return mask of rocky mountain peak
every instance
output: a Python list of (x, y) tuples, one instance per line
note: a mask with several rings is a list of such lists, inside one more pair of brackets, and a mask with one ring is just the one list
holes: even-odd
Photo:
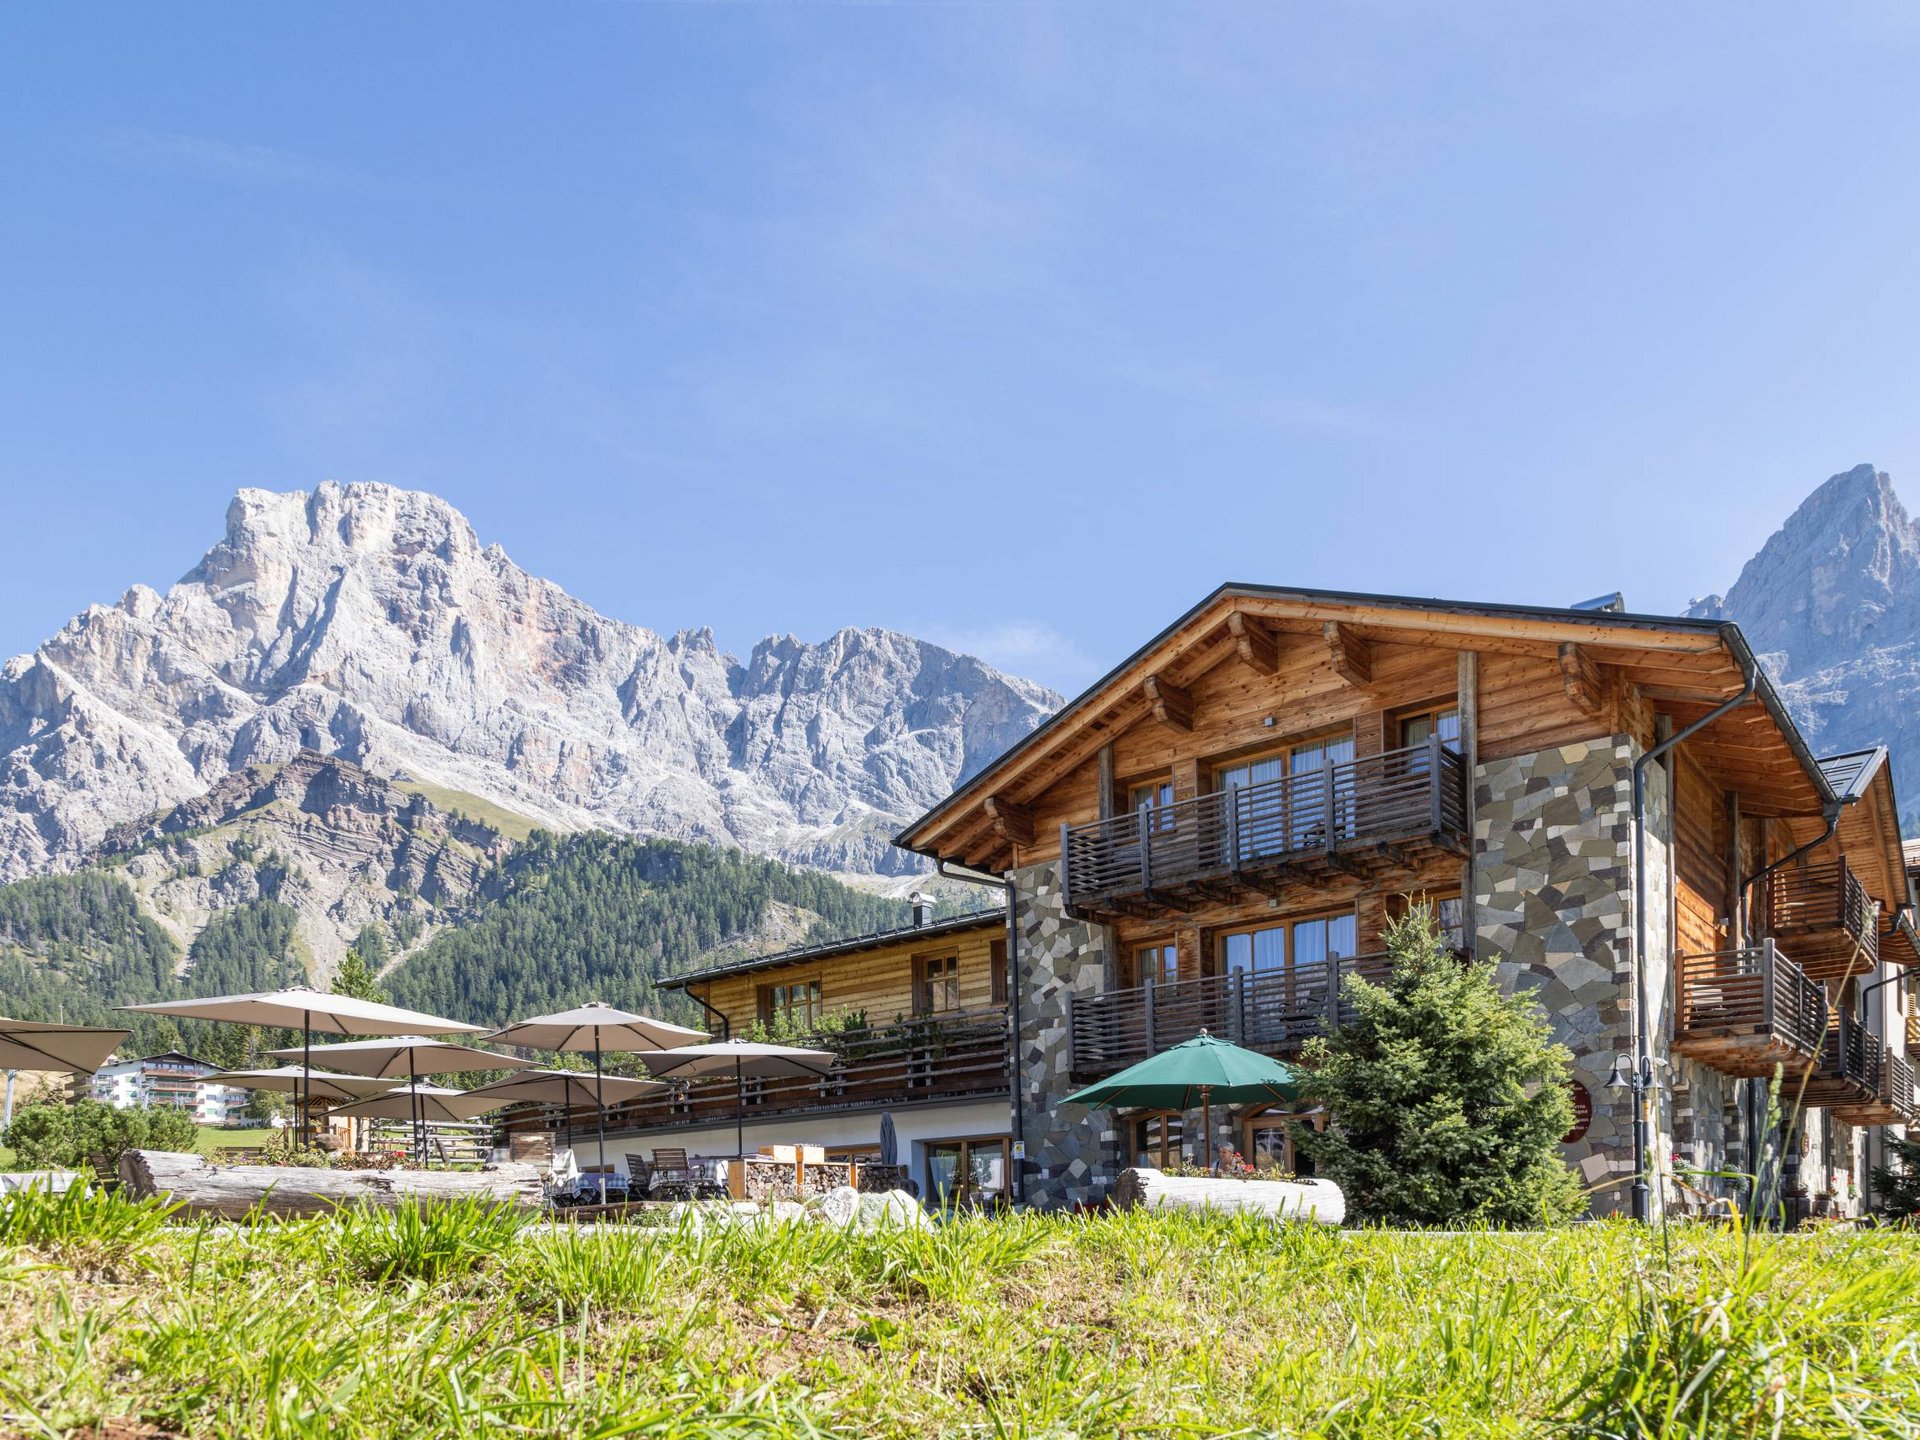
[(555, 828), (598, 827), (724, 844), (859, 875), (913, 869), (885, 837), (1057, 708), (1059, 696), (971, 659), (890, 630), (846, 628), (818, 644), (787, 636), (762, 641), (744, 667), (703, 628), (662, 636), (604, 615), (515, 565), (442, 498), (379, 484), (326, 483), (309, 492), (240, 491), (228, 509), (225, 536), (164, 596), (138, 585), (113, 606), (92, 606), (37, 650), (0, 670), (0, 879), (72, 862), (115, 826), (198, 795), (236, 769), (287, 762), (304, 752), (343, 758), (379, 776), (407, 775)]
[(1727, 595), (1695, 603), (1695, 613), (1715, 613), (1706, 607), (1717, 600), (1719, 612), (1736, 618), (1761, 650), (1785, 656), (1780, 679), (1810, 673), (1854, 652), (1910, 643), (1920, 636), (1920, 533), (1894, 491), (1889, 476), (1863, 464), (1829, 479), (1809, 495), (1745, 568)]

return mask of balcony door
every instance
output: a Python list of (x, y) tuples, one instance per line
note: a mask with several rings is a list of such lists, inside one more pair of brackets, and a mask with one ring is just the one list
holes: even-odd
[[(1298, 743), (1279, 754), (1260, 757), (1220, 768), (1215, 774), (1215, 790), (1234, 796), (1227, 801), (1235, 809), (1236, 858), (1239, 862), (1326, 845), (1331, 827), (1334, 839), (1351, 833), (1354, 742), (1351, 732)], [(1324, 777), (1332, 769), (1331, 796)]]
[(1246, 1044), (1262, 1048), (1286, 1048), (1324, 1029), (1339, 979), (1339, 962), (1357, 953), (1357, 918), (1351, 911), (1225, 933), (1217, 941), (1221, 971), (1226, 974), (1245, 973), (1243, 1029)]

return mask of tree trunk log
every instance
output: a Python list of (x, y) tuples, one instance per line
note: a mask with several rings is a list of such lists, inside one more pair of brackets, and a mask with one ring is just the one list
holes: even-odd
[(313, 1215), (362, 1204), (379, 1208), (395, 1208), (411, 1197), (425, 1203), (476, 1199), (533, 1211), (545, 1202), (540, 1173), (534, 1166), (507, 1164), (476, 1172), (397, 1170), (348, 1170), (270, 1166), (222, 1166), (193, 1154), (131, 1150), (123, 1155), (119, 1170), (124, 1190), (137, 1197), (164, 1195), (181, 1204), (188, 1213), (239, 1218), (257, 1211), (277, 1216)]
[(1258, 1214), (1277, 1219), (1312, 1221), (1338, 1227), (1345, 1217), (1344, 1198), (1339, 1188), (1327, 1180), (1272, 1181), (1176, 1177), (1148, 1167), (1124, 1170), (1111, 1191), (1112, 1202), (1120, 1209), (1143, 1207), (1151, 1210), (1168, 1209)]

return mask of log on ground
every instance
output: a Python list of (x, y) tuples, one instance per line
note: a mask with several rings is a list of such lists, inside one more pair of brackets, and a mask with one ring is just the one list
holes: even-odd
[(540, 1172), (532, 1165), (506, 1164), (479, 1171), (349, 1170), (282, 1166), (220, 1165), (194, 1154), (130, 1150), (120, 1160), (122, 1188), (134, 1197), (167, 1196), (192, 1214), (239, 1218), (256, 1211), (281, 1217), (323, 1214), (344, 1207), (396, 1208), (410, 1199), (429, 1204), (474, 1200), (532, 1211), (541, 1208), (544, 1199)]
[(1122, 1172), (1110, 1194), (1116, 1208), (1145, 1208), (1259, 1214), (1278, 1220), (1302, 1220), (1338, 1227), (1345, 1218), (1344, 1196), (1338, 1186), (1327, 1180), (1272, 1181), (1172, 1176), (1153, 1168), (1137, 1167)]

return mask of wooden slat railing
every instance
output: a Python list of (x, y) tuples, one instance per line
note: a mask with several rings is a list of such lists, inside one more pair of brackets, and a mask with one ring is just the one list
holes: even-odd
[(1324, 1034), (1351, 1018), (1351, 1007), (1340, 998), (1340, 983), (1355, 972), (1377, 982), (1386, 976), (1391, 959), (1383, 952), (1258, 972), (1245, 971), (1068, 997), (1071, 1062), (1074, 1073), (1091, 1076), (1106, 1074), (1197, 1036), (1202, 1030), (1245, 1047), (1276, 1053), (1294, 1053), (1314, 1035)]
[(1768, 881), (1767, 912), (1769, 929), (1780, 936), (1819, 931), (1842, 931), (1862, 947), (1867, 963), (1877, 958), (1879, 931), (1878, 908), (1843, 856), (1836, 861), (1786, 869), (1775, 873)]
[(1820, 1056), (1814, 1072), (1816, 1080), (1851, 1082), (1873, 1095), (1880, 1092), (1886, 1061), (1889, 1057), (1886, 1048), (1864, 1024), (1842, 1011), (1834, 1010), (1822, 1042)]
[(1465, 765), (1459, 753), (1436, 741), (1206, 795), (1062, 830), (1062, 848), (1068, 903), (1082, 905), (1208, 879), (1226, 879), (1281, 862), (1396, 838), (1465, 834)]
[[(837, 1056), (828, 1078), (800, 1077), (748, 1080), (745, 1085), (745, 1114), (750, 1122), (775, 1116), (1001, 1093), (1008, 1087), (1008, 1017), (1005, 1008), (991, 1008), (827, 1034), (798, 1042), (835, 1050)], [(608, 1130), (649, 1129), (732, 1123), (737, 1105), (735, 1082), (730, 1078), (692, 1081), (607, 1110)], [(538, 1106), (510, 1112), (499, 1128), (508, 1131), (564, 1129), (567, 1117), (563, 1106)], [(590, 1108), (574, 1111), (575, 1138), (592, 1132), (595, 1116)]]
[(1695, 1033), (1746, 1033), (1773, 1036), (1808, 1058), (1818, 1055), (1825, 1040), (1828, 1014), (1824, 990), (1786, 957), (1770, 938), (1757, 947), (1677, 956), (1678, 1005), (1676, 1039)]

